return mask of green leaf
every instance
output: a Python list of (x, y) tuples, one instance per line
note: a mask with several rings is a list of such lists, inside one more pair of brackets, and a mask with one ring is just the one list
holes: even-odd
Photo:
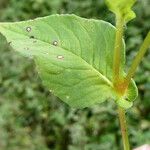
[(134, 4), (136, 1), (137, 0), (127, 0), (129, 1), (125, 0), (106, 0), (106, 3), (108, 7), (112, 12), (116, 14), (117, 17), (121, 17), (123, 18), (125, 23), (126, 23), (136, 17), (135, 13), (133, 13), (135, 12), (131, 10), (133, 9), (131, 9)]
[[(115, 28), (109, 23), (102, 21), (81, 18), (74, 15), (54, 15), (50, 16), (28, 21), (13, 23), (0, 23), (0, 32), (5, 36), (7, 40), (14, 49), (23, 55), (34, 59), (37, 66), (37, 69), (44, 83), (49, 89), (53, 94), (57, 96), (72, 107), (80, 108), (89, 107), (96, 103), (101, 103), (108, 99), (114, 99), (118, 98), (118, 97), (114, 90), (112, 82), (112, 71), (113, 55), (115, 35)], [(137, 91), (136, 87), (133, 82), (132, 82), (123, 98), (131, 102), (135, 99), (137, 95)], [(125, 62), (124, 45), (122, 42), (122, 60), (121, 65), (122, 67), (121, 74), (124, 74), (123, 70)]]

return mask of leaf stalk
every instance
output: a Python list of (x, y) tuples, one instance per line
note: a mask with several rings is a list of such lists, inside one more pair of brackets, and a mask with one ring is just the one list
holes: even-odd
[(121, 56), (122, 40), (124, 29), (124, 21), (122, 17), (118, 16), (116, 18), (116, 32), (115, 45), (114, 50), (113, 65), (113, 76), (114, 84), (117, 84), (118, 80), (119, 82), (120, 76), (120, 68)]
[(135, 57), (130, 68), (126, 77), (124, 80), (124, 84), (127, 88), (129, 84), (131, 80), (131, 79), (134, 75), (139, 65), (142, 60), (142, 59), (150, 46), (150, 31), (149, 31), (145, 39), (144, 40), (143, 44), (141, 46), (139, 51)]

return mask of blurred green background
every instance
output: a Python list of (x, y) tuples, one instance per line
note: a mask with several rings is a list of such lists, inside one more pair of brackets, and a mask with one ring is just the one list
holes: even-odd
[[(0, 116), (0, 150), (122, 150), (120, 131), (117, 116), (116, 107), (113, 102), (105, 103), (100, 105), (94, 106), (88, 109), (78, 110), (70, 108), (53, 95), (43, 86), (32, 61), (22, 57), (17, 53), (11, 50), (2, 36), (0, 36)], [(20, 21), (57, 13), (73, 13), (82, 17), (103, 19), (114, 24), (114, 15), (107, 10), (104, 0), (0, 0), (0, 21)], [(137, 83), (139, 91), (139, 95), (132, 109), (128, 110), (128, 117), (130, 141), (133, 147), (145, 144), (150, 144), (150, 53), (147, 53), (137, 72), (135, 79)], [(134, 9), (137, 15), (137, 18), (130, 22), (126, 28), (126, 33), (125, 37), (127, 45), (126, 47), (127, 59), (127, 69), (131, 62), (150, 27), (150, 0), (139, 0), (134, 7)]]

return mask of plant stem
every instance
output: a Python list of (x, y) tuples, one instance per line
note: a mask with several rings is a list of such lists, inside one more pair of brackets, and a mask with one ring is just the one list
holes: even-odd
[(150, 46), (150, 32), (149, 32), (146, 37), (143, 43), (140, 48), (139, 52), (138, 53), (135, 57), (131, 66), (126, 77), (124, 81), (124, 83), (126, 86), (127, 88), (129, 84), (131, 79), (134, 75), (136, 71), (137, 68), (146, 52)]
[(118, 110), (119, 115), (119, 119), (120, 123), (122, 136), (123, 142), (123, 144), (124, 150), (130, 150), (130, 146), (128, 136), (127, 125), (126, 121), (125, 110), (123, 108), (119, 107)]
[[(116, 33), (115, 46), (114, 50), (113, 65), (113, 83), (115, 88), (118, 93), (124, 93), (124, 87), (122, 91), (121, 87), (122, 85), (120, 73), (120, 65), (122, 60), (121, 59), (122, 40), (123, 36), (124, 26), (124, 21), (122, 17), (118, 16), (116, 18), (116, 29), (117, 27)], [(130, 149), (128, 137), (127, 128), (126, 120), (125, 111), (123, 108), (119, 107), (118, 109), (120, 125), (121, 127), (122, 136), (124, 148), (124, 150), (128, 150)]]
[(113, 75), (114, 83), (117, 83), (119, 81), (120, 75), (120, 68), (121, 56), (122, 40), (123, 34), (124, 22), (122, 18), (123, 17), (117, 16), (116, 19), (116, 33), (115, 44), (114, 51), (113, 66)]

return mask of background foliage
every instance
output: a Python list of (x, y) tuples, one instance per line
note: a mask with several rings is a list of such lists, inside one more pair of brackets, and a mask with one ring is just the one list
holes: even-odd
[[(119, 150), (121, 149), (120, 132), (117, 117), (116, 108), (113, 102), (106, 103), (82, 110), (77, 110), (70, 108), (55, 97), (43, 86), (41, 81), (38, 76), (33, 62), (32, 61), (22, 57), (10, 49), (1, 35), (0, 38), (0, 114), (0, 150), (70, 150)], [(94, 18), (103, 19), (114, 24), (114, 15), (107, 10), (103, 0), (33, 0), (0, 0), (0, 21), (14, 21), (25, 20), (56, 13), (73, 13), (88, 18)], [(135, 77), (139, 90), (139, 94), (138, 98), (135, 102), (134, 107), (127, 112), (128, 116), (130, 139), (133, 147), (147, 143), (150, 144), (150, 86), (150, 53), (147, 54), (137, 72), (137, 76)], [(137, 15), (137, 18), (130, 22), (126, 28), (126, 37), (127, 46), (126, 50), (127, 56), (127, 66), (129, 66), (139, 47), (142, 42), (144, 37), (150, 28), (150, 0), (139, 0), (134, 9)]]

